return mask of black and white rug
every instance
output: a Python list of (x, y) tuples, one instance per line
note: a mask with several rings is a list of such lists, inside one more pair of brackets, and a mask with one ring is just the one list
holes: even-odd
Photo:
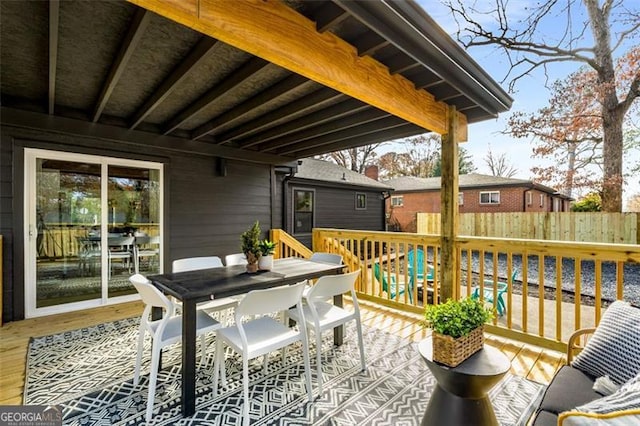
[[(314, 386), (315, 400), (311, 403), (307, 400), (300, 348), (289, 349), (287, 363), (283, 366), (280, 352), (274, 352), (270, 358), (266, 376), (260, 358), (251, 364), (250, 411), (252, 425), (416, 425), (420, 423), (435, 381), (413, 343), (375, 329), (365, 329), (367, 371), (360, 371), (355, 339), (347, 338), (341, 347), (333, 348), (331, 332), (326, 334), (323, 347), (324, 394), (318, 396)], [(132, 386), (139, 318), (134, 318), (49, 336), (32, 339), (29, 346), (24, 397), (24, 404), (59, 404), (63, 407), (65, 425), (143, 425), (148, 389), (147, 385), (150, 348), (150, 338), (145, 353), (142, 379), (137, 387)], [(176, 345), (163, 352), (163, 369), (159, 374), (153, 425), (241, 425), (242, 392), (241, 365), (238, 357), (227, 354), (227, 384), (214, 396), (211, 389), (213, 373), (213, 346), (209, 347), (206, 362), (198, 367), (197, 398), (197, 413), (189, 418), (182, 418), (180, 411), (180, 346)], [(544, 390), (544, 386), (516, 376), (507, 375), (492, 391), (490, 397), (501, 425), (524, 425)], [(311, 346), (312, 379), (315, 386), (315, 347)], [(347, 329), (346, 336), (355, 336), (355, 330)]]

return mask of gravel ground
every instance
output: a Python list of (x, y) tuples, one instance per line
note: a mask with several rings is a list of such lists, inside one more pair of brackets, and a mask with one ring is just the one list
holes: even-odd
[[(625, 263), (623, 267), (623, 287), (625, 299), (636, 305), (640, 305), (640, 264)], [(591, 303), (595, 295), (595, 261), (581, 261), (581, 292), (583, 303)], [(575, 297), (575, 260), (571, 258), (562, 258), (561, 266), (563, 298), (572, 301)], [(602, 299), (613, 301), (616, 297), (616, 271), (617, 267), (615, 262), (602, 262)], [(556, 280), (556, 257), (544, 257), (544, 278), (543, 283), (546, 294), (555, 300)], [(537, 296), (539, 283), (538, 270), (538, 255), (528, 257), (528, 272), (529, 294)], [(522, 256), (515, 254), (512, 258), (512, 267), (517, 273), (513, 289), (521, 293), (522, 285)], [(497, 260), (498, 276), (506, 281), (507, 271), (507, 254), (499, 254)], [(484, 259), (484, 273), (486, 278), (493, 278), (493, 254), (486, 253)], [(476, 251), (472, 256), (472, 267), (475, 277), (478, 273), (480, 262), (479, 255)], [(462, 253), (462, 264), (467, 265), (466, 253)]]

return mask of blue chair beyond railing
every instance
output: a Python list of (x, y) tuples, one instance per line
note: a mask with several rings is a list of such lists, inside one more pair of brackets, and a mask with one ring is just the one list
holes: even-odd
[[(391, 299), (395, 300), (396, 295), (400, 296), (405, 293), (405, 285), (402, 283), (397, 283), (395, 275), (391, 274), (389, 275), (391, 286), (387, 280), (387, 275), (382, 272), (379, 263), (374, 263), (373, 267), (374, 271), (374, 275), (377, 280), (381, 283), (383, 291), (388, 293)], [(409, 301), (413, 304), (413, 296), (412, 285), (410, 282), (407, 289), (408, 293)]]
[[(423, 249), (412, 250), (407, 253), (407, 260), (409, 275), (411, 282), (420, 285), (426, 282), (432, 282), (434, 279), (434, 269), (432, 265), (427, 264), (427, 274), (425, 275), (424, 265), (425, 267), (425, 258)], [(413, 270), (414, 266), (414, 259), (416, 270)]]
[[(508, 283), (500, 281), (496, 281), (495, 284), (497, 296), (496, 305), (497, 312), (499, 316), (503, 316), (506, 312), (507, 308), (503, 296), (508, 291)], [(494, 280), (484, 280), (483, 293), (483, 298), (485, 302), (492, 304), (494, 303)], [(480, 296), (480, 287), (474, 287), (471, 297), (477, 300)], [(517, 271), (514, 271), (511, 278), (512, 284), (517, 275)]]

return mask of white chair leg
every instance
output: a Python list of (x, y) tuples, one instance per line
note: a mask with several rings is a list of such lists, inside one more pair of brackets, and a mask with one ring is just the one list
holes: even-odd
[(265, 375), (266, 377), (268, 370), (268, 353), (265, 353), (263, 357), (263, 375)]
[(144, 342), (146, 331), (141, 327), (140, 327), (138, 339), (138, 345), (136, 359), (134, 378), (133, 385), (137, 386), (139, 382), (140, 372), (141, 368), (142, 354), (144, 347)]
[(362, 369), (362, 371), (365, 371), (366, 369), (365, 355), (364, 351), (363, 336), (362, 332), (361, 321), (359, 316), (356, 317), (357, 332), (359, 344), (360, 353), (360, 357)]
[(152, 349), (151, 367), (149, 383), (148, 399), (147, 406), (146, 415), (145, 417), (147, 422), (151, 421), (154, 403), (156, 386), (157, 380), (158, 369), (160, 354), (160, 350), (158, 345), (154, 345)]
[(248, 360), (244, 353), (243, 356), (243, 361), (242, 359), (243, 365), (243, 426), (249, 426), (249, 387), (248, 364)]
[(318, 387), (319, 395), (322, 395), (323, 390), (322, 387), (323, 383), (322, 374), (322, 352), (321, 354), (322, 346), (322, 333), (317, 328), (314, 332), (316, 339), (316, 353), (317, 371), (317, 375)]
[(201, 366), (204, 366), (205, 365), (206, 357), (206, 338), (205, 334), (202, 334), (200, 339), (201, 343), (201, 357), (200, 362)]
[[(311, 371), (309, 353), (309, 346), (306, 334), (304, 335), (302, 341), (303, 350), (303, 354), (305, 369), (306, 384), (308, 397), (309, 402), (313, 401), (313, 391), (311, 383)], [(319, 388), (319, 395), (321, 395), (321, 387)], [(319, 385), (321, 386), (321, 382), (319, 380)]]
[(213, 395), (217, 394), (218, 388), (220, 369), (224, 369), (223, 360), (223, 344), (221, 339), (217, 338), (216, 342), (215, 353), (214, 369), (213, 388)]

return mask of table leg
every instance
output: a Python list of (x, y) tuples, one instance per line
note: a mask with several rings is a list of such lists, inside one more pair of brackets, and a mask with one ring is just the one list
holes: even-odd
[(431, 396), (425, 413), (420, 426), (438, 426), (442, 425), (461, 426), (499, 426), (491, 403), (487, 395), (480, 398), (474, 399), (461, 397), (446, 391), (438, 383), (434, 389)]
[[(156, 321), (162, 319), (163, 313), (163, 309), (160, 307), (152, 307), (151, 317), (152, 321)], [(158, 370), (159, 372), (162, 368), (162, 350), (160, 350), (160, 354), (158, 362)]]
[(182, 415), (187, 418), (195, 413), (196, 360), (196, 303), (192, 301), (183, 301), (182, 336)]
[[(340, 325), (334, 328), (334, 345), (339, 346), (343, 344), (344, 330), (344, 325)], [(343, 307), (343, 296), (341, 295), (335, 295), (334, 298), (334, 305), (338, 307)]]

